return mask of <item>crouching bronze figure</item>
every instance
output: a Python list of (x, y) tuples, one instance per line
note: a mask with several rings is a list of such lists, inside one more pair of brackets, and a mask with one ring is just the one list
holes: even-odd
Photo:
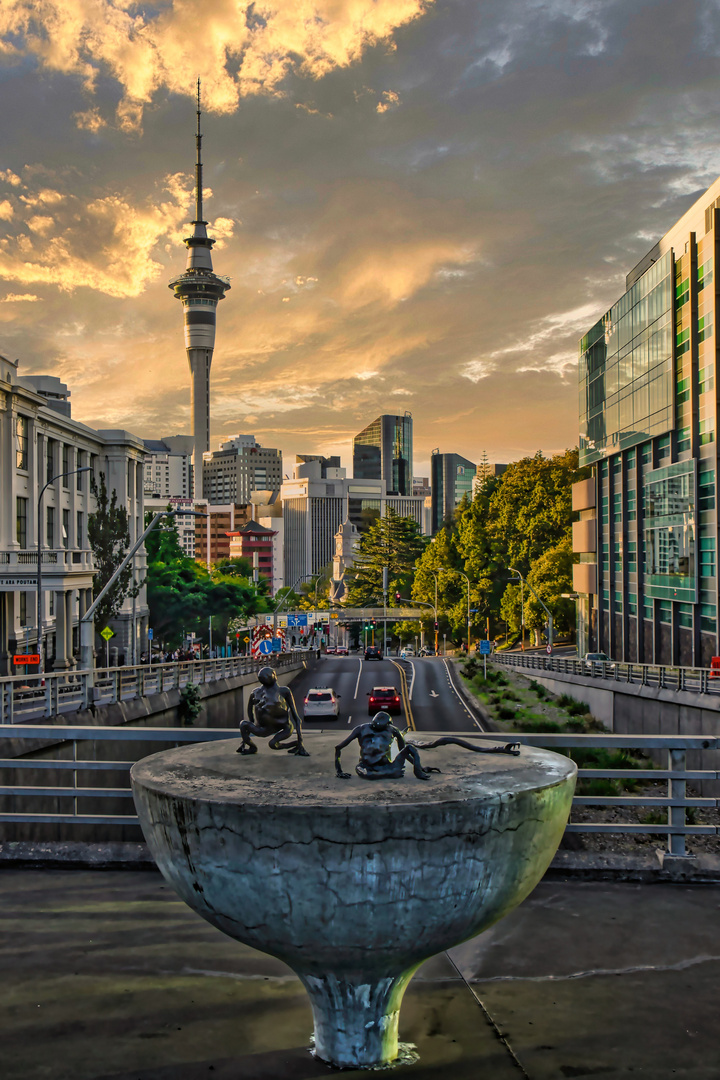
[[(258, 671), (259, 686), (250, 695), (247, 708), (247, 719), (242, 720), (239, 726), (242, 743), (237, 752), (243, 754), (255, 754), (258, 748), (249, 737), (270, 738), (269, 747), (273, 750), (286, 750), (290, 753), (300, 756), (310, 756), (302, 744), (302, 723), (296, 708), (292, 693), (289, 688), (278, 684), (275, 670), (270, 667), (264, 667)], [(286, 740), (290, 739), (297, 730), (297, 739), (289, 744)]]

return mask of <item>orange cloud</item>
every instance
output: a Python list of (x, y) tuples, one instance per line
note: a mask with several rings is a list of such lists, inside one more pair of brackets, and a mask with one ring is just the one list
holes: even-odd
[[(119, 126), (130, 131), (140, 127), (143, 107), (161, 86), (182, 94), (193, 93), (188, 74), (198, 72), (203, 80), (205, 106), (219, 112), (234, 111), (242, 95), (262, 92), (279, 93), (283, 78), (292, 70), (314, 79), (357, 61), (367, 47), (389, 41), (395, 29), (423, 14), (431, 0), (259, 0), (254, 3), (237, 0), (171, 0), (153, 15), (142, 13), (134, 4), (99, 0), (6, 0), (0, 8), (0, 46), (7, 54), (35, 56), (49, 70), (79, 75), (90, 93), (99, 74), (111, 74), (123, 88), (123, 98), (116, 113)], [(95, 130), (104, 123), (95, 110), (75, 115), (79, 126)], [(202, 49), (198, 49), (198, 20), (202, 21)]]

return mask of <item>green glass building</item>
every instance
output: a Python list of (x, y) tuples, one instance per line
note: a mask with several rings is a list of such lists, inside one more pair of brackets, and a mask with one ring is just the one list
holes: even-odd
[(720, 179), (682, 217), (627, 276), (625, 293), (579, 342), (580, 465), (592, 465), (592, 478), (573, 487), (573, 506), (578, 518), (573, 527), (573, 546), (581, 561), (574, 567), (574, 586), (578, 596), (579, 651), (603, 650), (616, 659), (635, 662), (709, 667), (711, 657), (720, 653), (717, 620), (717, 409), (715, 316), (717, 285), (714, 269), (717, 256)]

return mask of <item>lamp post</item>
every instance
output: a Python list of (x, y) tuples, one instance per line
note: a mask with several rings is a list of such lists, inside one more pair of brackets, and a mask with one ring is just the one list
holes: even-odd
[(94, 634), (93, 630), (94, 616), (99, 605), (138, 551), (149, 534), (158, 523), (162, 517), (173, 517), (180, 513), (186, 516), (206, 517), (204, 513), (186, 510), (164, 510), (158, 512), (114, 572), (111, 577), (80, 620), (81, 654), (81, 668), (86, 669), (92, 669), (93, 659)]
[(434, 578), (435, 584), (435, 602), (434, 606), (435, 612), (435, 653), (437, 656), (439, 647), (438, 640), (438, 620), (437, 616), (438, 596), (438, 577), (437, 573), (433, 571), (429, 571)]
[[(548, 632), (547, 639), (550, 652), (552, 652), (553, 642), (553, 617), (551, 612), (544, 602), (538, 595), (528, 582), (527, 586), (531, 593), (542, 607), (548, 618)], [(521, 585), (521, 615), (523, 639), (522, 646), (524, 651), (524, 615), (523, 588), (524, 580), (522, 574), (515, 568), (509, 567), (507, 568), (517, 574), (520, 579)]]
[[(437, 607), (429, 602), (417, 601), (397, 596), (398, 601), (412, 605), (428, 606), (433, 610), (434, 614), (435, 625), (437, 626)], [(435, 633), (436, 643), (436, 647), (435, 651), (437, 655), (437, 629)]]
[(52, 477), (45, 483), (38, 496), (37, 508), (37, 620), (38, 654), (40, 658), (38, 670), (39, 675), (44, 671), (42, 630), (43, 626), (42, 601), (42, 503), (44, 491), (56, 481), (65, 477), (91, 471), (91, 466), (86, 466), (64, 472)]
[(465, 578), (467, 585), (467, 644), (468, 656), (470, 649), (470, 579), (464, 572), (454, 568), (438, 568), (444, 570), (449, 573), (455, 573), (459, 574)]

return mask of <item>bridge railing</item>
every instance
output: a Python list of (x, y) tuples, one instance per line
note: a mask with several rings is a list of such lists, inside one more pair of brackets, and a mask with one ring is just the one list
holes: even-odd
[[(95, 727), (24, 724), (0, 727), (0, 755), (12, 738), (15, 753), (25, 739), (29, 749), (37, 749), (37, 739), (58, 745), (59, 755), (47, 758), (17, 756), (0, 758), (0, 770), (16, 770), (21, 780), (23, 770), (58, 770), (67, 775), (67, 783), (45, 786), (16, 783), (0, 786), (0, 796), (9, 797), (13, 810), (0, 813), (0, 823), (43, 823), (69, 825), (123, 826), (139, 823), (130, 803), (127, 814), (84, 812), (83, 803), (90, 799), (132, 799), (127, 775), (133, 763), (143, 756), (141, 745), (122, 760), (94, 760), (98, 743), (109, 741), (128, 743), (178, 744), (233, 738), (234, 732), (224, 728)], [(720, 799), (687, 796), (687, 782), (718, 781), (720, 773), (710, 769), (687, 769), (688, 752), (720, 750), (720, 740), (714, 736), (685, 737), (600, 734), (509, 734), (500, 736), (527, 745), (567, 752), (591, 748), (634, 751), (641, 756), (658, 749), (667, 753), (666, 768), (636, 767), (637, 762), (629, 762), (627, 767), (579, 768), (579, 780), (664, 781), (666, 793), (660, 796), (630, 789), (623, 795), (575, 795), (574, 808), (647, 808), (646, 821), (571, 821), (566, 831), (578, 833), (649, 834), (665, 837), (670, 855), (685, 856), (687, 837), (702, 835), (718, 837), (720, 826), (710, 823), (698, 824), (692, 820), (695, 809), (718, 809)], [(68, 810), (51, 814), (38, 807), (38, 801), (50, 798), (66, 801)], [(462, 734), (469, 740), (498, 740), (498, 734)], [(88, 770), (98, 781), (91, 785), (79, 782)], [(308, 746), (312, 746), (313, 731), (307, 733)], [(54, 749), (46, 746), (46, 754)]]
[(659, 666), (613, 661), (604, 662), (590, 661), (575, 657), (567, 658), (535, 654), (505, 654), (495, 652), (492, 656), (492, 662), (521, 669), (568, 674), (610, 682), (630, 684), (703, 694), (720, 695), (720, 672), (702, 668)]
[(250, 673), (269, 663), (279, 668), (294, 666), (308, 654), (300, 652), (273, 653), (264, 658), (234, 657), (158, 664), (102, 668), (24, 676), (4, 677), (0, 679), (0, 725), (32, 721), (88, 708), (91, 704), (104, 705), (183, 688), (189, 683), (209, 683)]

